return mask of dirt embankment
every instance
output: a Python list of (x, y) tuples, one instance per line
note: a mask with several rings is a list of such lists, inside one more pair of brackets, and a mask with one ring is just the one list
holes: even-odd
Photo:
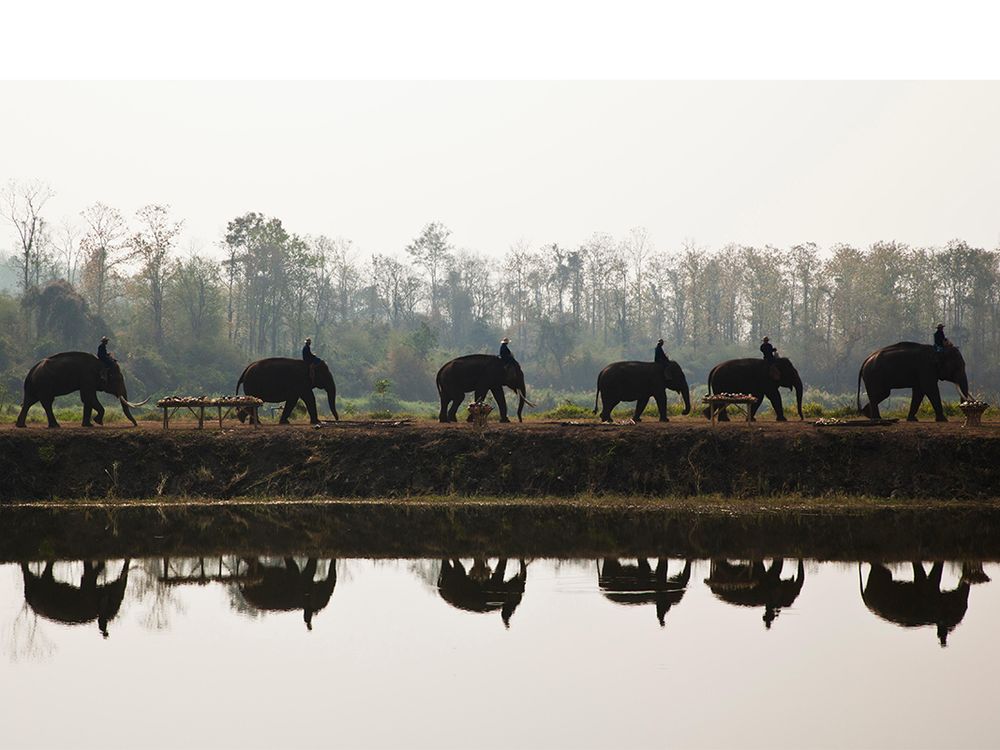
[(563, 497), (575, 495), (688, 496), (711, 493), (735, 497), (769, 497), (783, 494), (982, 499), (1000, 495), (1000, 429), (964, 430), (954, 423), (818, 429), (807, 424), (707, 425), (676, 420), (664, 425), (613, 426), (540, 424), (492, 426), (480, 434), (467, 425), (331, 425), (319, 431), (305, 427), (211, 430), (128, 429), (0, 430), (0, 498), (7, 501), (177, 497), (314, 497), (393, 498), (429, 495)]

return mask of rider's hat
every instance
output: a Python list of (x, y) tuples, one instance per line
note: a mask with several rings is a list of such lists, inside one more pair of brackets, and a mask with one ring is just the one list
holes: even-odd
[(504, 337), (500, 342), (502, 344), (508, 344), (510, 343), (510, 339), (508, 337)]
[(311, 337), (307, 337), (305, 340), (306, 345), (307, 344), (311, 344), (312, 342), (312, 341)]
[(945, 326), (944, 325), (943, 323), (938, 323), (936, 327), (938, 328), (936, 329), (941, 329)]
[(769, 341), (769, 337), (765, 336), (764, 338), (763, 336), (762, 342), (767, 342)]
[(102, 336), (101, 338), (101, 342), (103, 343), (107, 343), (109, 340), (107, 336)]

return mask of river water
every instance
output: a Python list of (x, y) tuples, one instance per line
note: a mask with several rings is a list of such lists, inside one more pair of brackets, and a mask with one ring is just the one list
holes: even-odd
[(877, 565), (788, 560), (752, 563), (669, 560), (515, 560), (327, 560), (224, 557), (131, 560), (125, 561), (6, 564), (0, 568), (0, 617), (2, 661), (0, 747), (545, 747), (996, 747), (1000, 726), (993, 693), (1000, 654), (1000, 603), (999, 566), (954, 563)]

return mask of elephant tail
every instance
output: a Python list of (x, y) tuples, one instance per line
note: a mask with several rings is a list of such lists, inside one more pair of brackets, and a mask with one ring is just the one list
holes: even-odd
[(239, 379), (236, 385), (235, 391), (236, 395), (239, 395), (241, 385), (243, 385), (246, 374), (250, 366), (248, 365), (241, 374)]
[(859, 369), (857, 385), (857, 407), (859, 414), (861, 411), (860, 394), (860, 390), (864, 365), (863, 363)]
[(597, 387), (595, 394), (595, 405), (592, 413), (597, 414), (598, 410), (598, 402), (600, 394), (600, 378), (598, 378)]

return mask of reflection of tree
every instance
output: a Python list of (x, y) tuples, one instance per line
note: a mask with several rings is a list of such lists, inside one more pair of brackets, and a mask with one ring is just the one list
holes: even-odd
[(46, 658), (54, 652), (55, 646), (38, 627), (39, 616), (31, 610), (25, 601), (21, 607), (17, 615), (11, 622), (7, 630), (7, 635), (5, 639), (9, 645), (8, 651), (11, 662), (39, 660)]

